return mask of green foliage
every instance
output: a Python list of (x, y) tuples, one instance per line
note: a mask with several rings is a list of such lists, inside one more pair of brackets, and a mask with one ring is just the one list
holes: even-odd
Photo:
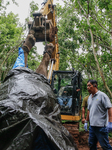
[(31, 9), (30, 13), (30, 17), (34, 18), (33, 17), (33, 13), (39, 9), (38, 6), (38, 4), (33, 1), (30, 3), (30, 11)]
[[(6, 6), (3, 3), (3, 1), (0, 1), (0, 8), (1, 12), (0, 19), (0, 81), (3, 81), (7, 74), (10, 69), (12, 69), (13, 66), (15, 62), (17, 57), (18, 57), (18, 47), (21, 46), (22, 46), (23, 36), (23, 32), (25, 28), (20, 23), (18, 17), (19, 16), (12, 13), (6, 14), (6, 7), (8, 5), (10, 4), (9, 1), (7, 2)], [(28, 61), (28, 65), (30, 69), (35, 70), (36, 70), (37, 66), (38, 66), (41, 59), (41, 55), (40, 57), (37, 52), (36, 47), (33, 47), (29, 54)], [(31, 14), (36, 10), (38, 10), (37, 4), (36, 4), (32, 1), (31, 5), (30, 3), (31, 10)], [(17, 4), (15, 0), (12, 0), (14, 4), (18, 5)]]
[(33, 13), (37, 12), (39, 8), (38, 9), (38, 4), (33, 1), (30, 3), (30, 7), (29, 18), (28, 16), (25, 20), (26, 24), (25, 29), (29, 28), (27, 26), (27, 25), (29, 21), (33, 21), (30, 19), (34, 19), (33, 14)]
[[(1, 32), (0, 37), (0, 62), (1, 62), (0, 64), (2, 65), (0, 69), (0, 75), (2, 75), (2, 79), (0, 80), (3, 80), (5, 75), (6, 75), (9, 70), (11, 69), (12, 65), (14, 62), (15, 57), (17, 57), (17, 54), (15, 54), (13, 49), (17, 44), (18, 43), (20, 42), (21, 38), (22, 27), (18, 27), (19, 22), (18, 21), (17, 15), (12, 14), (14, 13), (9, 13), (7, 16), (5, 12), (0, 16), (0, 34)], [(7, 56), (11, 53), (9, 52), (11, 52), (13, 53), (9, 56)], [(4, 68), (6, 69), (3, 69)]]
[[(94, 59), (92, 47), (91, 42), (91, 38), (89, 30), (91, 28), (93, 35), (95, 46), (96, 55), (99, 63), (104, 75), (107, 84), (112, 92), (112, 47), (111, 49), (112, 42), (111, 38), (112, 22), (112, 2), (108, 0), (99, 0), (101, 1), (91, 0), (90, 2), (86, 0), (64, 0), (65, 5), (63, 7), (58, 4), (57, 6), (58, 24), (58, 36), (60, 56), (60, 63), (59, 70), (70, 70), (74, 67), (76, 71), (77, 70), (81, 71), (83, 78), (83, 94), (87, 93), (86, 86), (87, 81), (89, 78), (93, 78), (97, 80), (99, 84), (99, 89), (107, 93), (103, 84), (102, 79), (98, 71), (95, 59)], [(22, 40), (23, 34), (23, 29), (27, 29), (20, 25), (20, 23), (16, 15), (12, 13), (6, 15), (5, 10), (7, 5), (11, 4), (8, 1), (5, 7), (3, 4), (3, 1), (0, 1), (0, 31), (0, 62), (1, 66), (0, 71), (0, 75), (3, 80), (7, 73), (12, 67), (17, 57), (18, 53), (18, 48), (16, 47)], [(29, 54), (28, 63), (30, 69), (35, 70), (41, 60), (41, 56), (37, 55), (36, 48), (35, 46)], [(30, 17), (32, 17), (32, 13), (38, 10), (38, 4), (35, 4), (33, 0), (30, 4)], [(89, 17), (90, 27), (87, 22), (87, 17), (89, 13)], [(14, 4), (17, 1), (13, 0)], [(30, 18), (25, 19), (28, 21)]]
[[(97, 80), (99, 84), (99, 89), (103, 91), (109, 95), (104, 86), (103, 83), (102, 79), (99, 73), (95, 59), (93, 53), (91, 42), (91, 37), (89, 29), (91, 28), (93, 35), (95, 47), (96, 55), (99, 63), (104, 75), (106, 83), (112, 92), (112, 47), (111, 49), (112, 42), (111, 37), (112, 39), (111, 29), (112, 31), (112, 1), (106, 0), (107, 1), (103, 0), (98, 1), (94, 0), (89, 1), (85, 0), (75, 0), (77, 1), (71, 0), (65, 0), (64, 3), (65, 3), (64, 7), (61, 7), (58, 3), (57, 8), (59, 20), (58, 23), (58, 36), (59, 40), (60, 62), (60, 70), (66, 70), (74, 68), (77, 70), (81, 71), (83, 78), (83, 95), (87, 95), (87, 87), (86, 89), (87, 80), (91, 78)], [(90, 27), (87, 22), (87, 17), (89, 13), (89, 17)]]

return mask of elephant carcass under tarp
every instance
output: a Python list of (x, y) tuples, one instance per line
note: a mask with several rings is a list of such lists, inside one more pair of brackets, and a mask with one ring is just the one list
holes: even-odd
[(42, 75), (38, 74), (27, 68), (23, 67), (17, 67), (16, 69), (12, 69), (9, 73), (5, 79), (4, 83), (0, 86), (0, 150), (75, 150), (77, 149), (69, 132), (65, 129), (61, 123), (59, 106), (56, 102), (55, 96), (49, 84), (47, 79)]

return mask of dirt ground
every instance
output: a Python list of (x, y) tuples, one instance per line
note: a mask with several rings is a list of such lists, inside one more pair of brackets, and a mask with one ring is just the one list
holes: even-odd
[(88, 143), (88, 139), (89, 133), (87, 132), (80, 132), (78, 137), (78, 141), (77, 143), (76, 139), (74, 139), (76, 144), (77, 144), (78, 150), (89, 150)]
[[(79, 133), (78, 142), (75, 140), (76, 142), (74, 143), (77, 143), (78, 150), (89, 150), (88, 143), (88, 141), (89, 133), (84, 131), (85, 132), (81, 132)], [(112, 138), (109, 138), (109, 142), (112, 147)], [(103, 150), (101, 147), (99, 143), (98, 144), (98, 150)]]
[[(71, 124), (63, 124), (66, 129), (67, 127), (67, 129), (71, 134), (72, 135), (75, 142), (77, 144), (78, 150), (89, 150), (88, 143), (89, 132), (84, 132), (86, 131), (80, 132), (79, 132), (78, 128), (78, 124), (73, 124), (75, 125)], [(109, 142), (112, 147), (112, 138), (109, 138)], [(103, 150), (100, 145), (99, 143), (98, 146), (98, 150)]]

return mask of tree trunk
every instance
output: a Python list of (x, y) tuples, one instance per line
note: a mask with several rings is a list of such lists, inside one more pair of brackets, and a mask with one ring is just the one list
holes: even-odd
[[(91, 42), (93, 50), (94, 57), (96, 62), (97, 66), (98, 69), (103, 82), (106, 89), (109, 93), (112, 99), (112, 93), (106, 83), (105, 80), (103, 73), (100, 68), (99, 62), (98, 62), (95, 50), (94, 46), (94, 42), (93, 35), (91, 28), (90, 29), (89, 27), (91, 38)], [(89, 18), (87, 16), (87, 23), (89, 26), (90, 27)]]

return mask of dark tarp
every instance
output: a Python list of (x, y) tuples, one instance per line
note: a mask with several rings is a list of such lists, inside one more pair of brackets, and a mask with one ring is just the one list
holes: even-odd
[(56, 102), (55, 96), (49, 84), (47, 79), (43, 76), (36, 73), (29, 69), (24, 67), (19, 67), (11, 70), (3, 83), (0, 88), (0, 150), (76, 150), (74, 142), (69, 133), (63, 126), (61, 123), (60, 116), (60, 110), (58, 105)]

